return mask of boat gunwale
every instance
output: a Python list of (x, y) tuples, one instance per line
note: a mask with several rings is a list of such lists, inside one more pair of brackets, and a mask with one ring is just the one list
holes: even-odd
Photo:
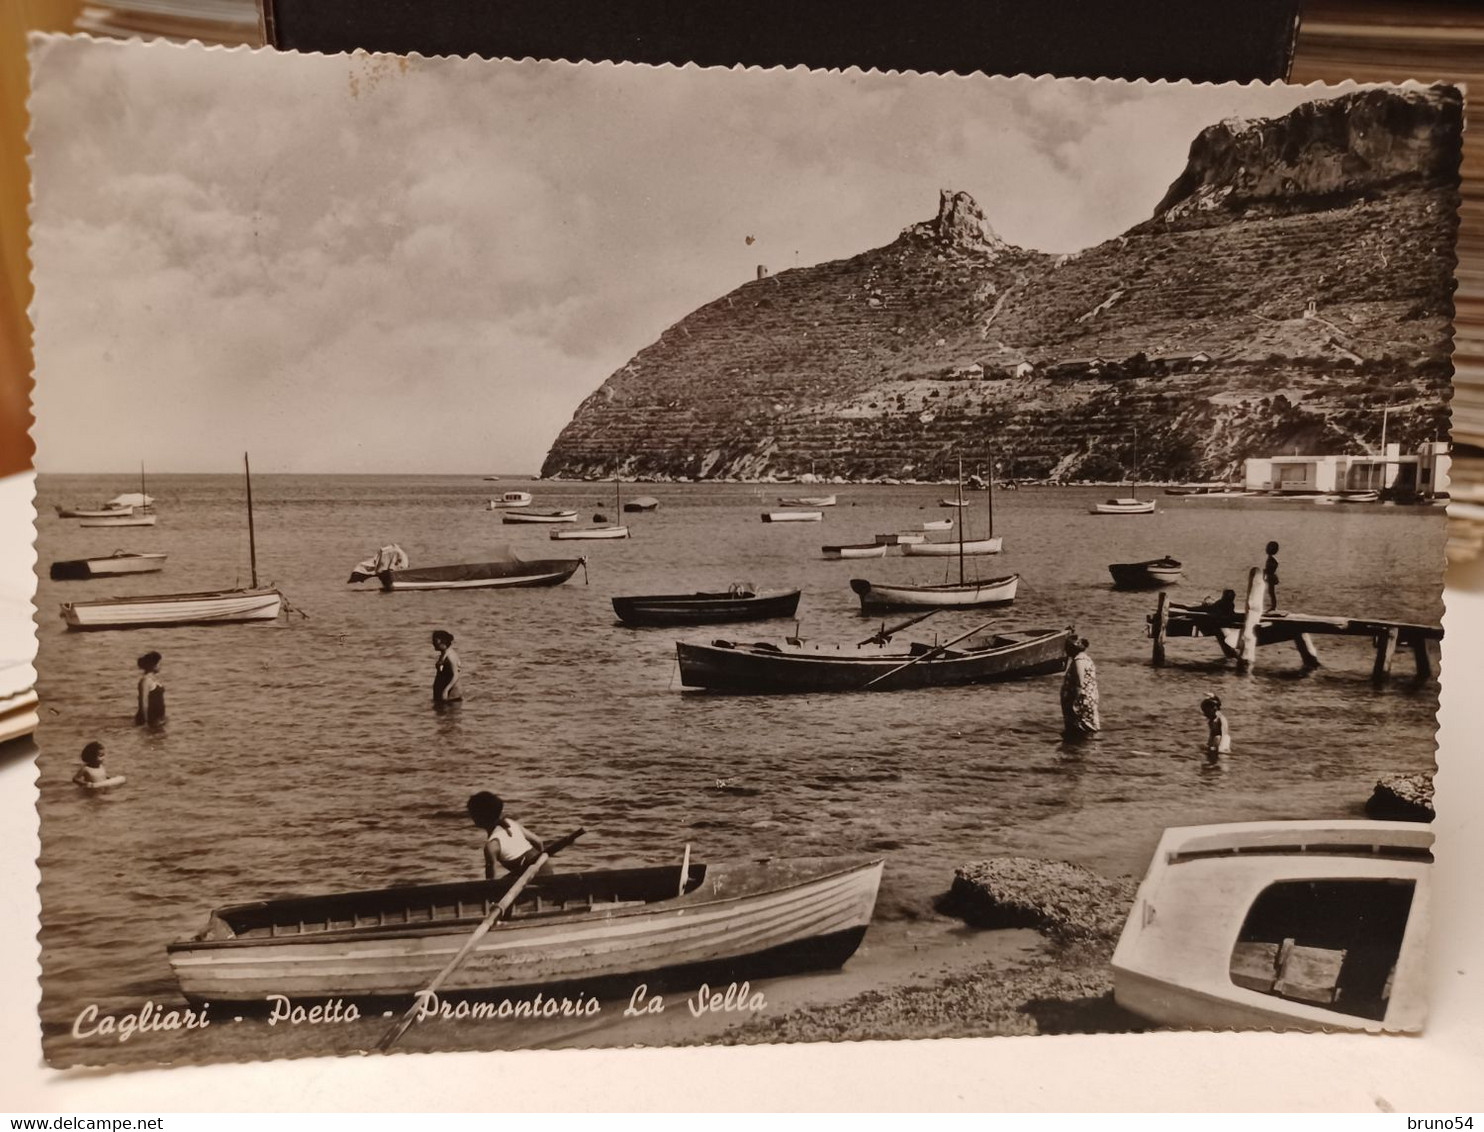
[(176, 601), (189, 601), (196, 602), (221, 598), (276, 595), (281, 599), (284, 594), (275, 586), (257, 588), (153, 595), (144, 595), (94, 599), (61, 603), (63, 609), (84, 607), (93, 608), (102, 606), (131, 605)]
[[(924, 653), (900, 652), (879, 656), (852, 656), (844, 654), (812, 653), (764, 650), (755, 652), (758, 643), (732, 643), (723, 647), (710, 642), (677, 642), (677, 648), (703, 649), (724, 653), (735, 653), (772, 660), (799, 661), (813, 663), (844, 664), (859, 672), (858, 666), (896, 666), (907, 660), (926, 666), (982, 661), (989, 655), (1034, 647), (1046, 643), (1050, 638), (1070, 633), (1067, 628), (1006, 631), (995, 635), (1003, 637), (1012, 633), (1033, 635), (998, 646), (989, 645), (968, 649), (950, 649), (939, 651), (936, 646), (924, 646)], [(938, 656), (929, 655), (936, 651)]]

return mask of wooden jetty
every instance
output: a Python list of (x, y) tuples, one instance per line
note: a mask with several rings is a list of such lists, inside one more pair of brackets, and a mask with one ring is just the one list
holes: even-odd
[(1257, 647), (1292, 641), (1307, 670), (1321, 666), (1313, 638), (1320, 635), (1371, 637), (1376, 651), (1371, 677), (1378, 686), (1387, 680), (1398, 647), (1411, 648), (1418, 680), (1429, 678), (1434, 670), (1427, 643), (1443, 639), (1442, 626), (1399, 622), (1367, 617), (1327, 616), (1265, 609), (1266, 588), (1260, 568), (1253, 567), (1249, 574), (1246, 601), (1243, 608), (1202, 605), (1187, 606), (1171, 603), (1168, 592), (1160, 592), (1155, 612), (1147, 618), (1147, 635), (1152, 639), (1152, 662), (1156, 667), (1164, 665), (1168, 638), (1214, 637), (1226, 657), (1237, 661), (1238, 671), (1251, 671), (1256, 665)]

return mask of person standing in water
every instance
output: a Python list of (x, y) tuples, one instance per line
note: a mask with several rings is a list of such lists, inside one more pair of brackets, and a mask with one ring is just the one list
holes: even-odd
[(440, 629), (432, 632), (432, 643), (438, 654), (435, 664), (435, 673), (432, 692), (434, 706), (440, 706), (461, 701), (462, 695), (460, 683), (460, 661), (453, 647), (454, 638), (451, 633)]
[(1279, 550), (1279, 544), (1275, 541), (1270, 541), (1266, 547), (1266, 558), (1263, 574), (1267, 598), (1267, 611), (1276, 610), (1278, 606), (1277, 597), (1277, 588), (1279, 581), (1277, 554)]
[(1201, 710), (1207, 721), (1208, 735), (1206, 750), (1209, 758), (1231, 753), (1231, 736), (1227, 720), (1221, 710), (1222, 704), (1219, 697), (1212, 695), (1203, 700), (1200, 705)]
[(161, 653), (152, 651), (138, 658), (137, 664), (142, 673), (138, 682), (137, 706), (135, 725), (161, 726), (166, 720), (165, 691), (160, 675)]
[(1089, 644), (1086, 638), (1074, 637), (1067, 641), (1066, 651), (1069, 658), (1061, 690), (1061, 702), (1064, 724), (1064, 735), (1068, 738), (1079, 738), (1096, 734), (1100, 729), (1099, 700), (1095, 665), (1087, 652)]
[[(485, 831), (484, 860), (485, 878), (492, 881), (499, 875), (507, 873), (513, 876), (522, 872), (534, 862), (544, 850), (544, 844), (514, 819), (504, 815), (504, 801), (489, 791), (481, 791), (471, 796), (466, 805), (472, 822)], [(549, 861), (540, 871), (550, 872)]]

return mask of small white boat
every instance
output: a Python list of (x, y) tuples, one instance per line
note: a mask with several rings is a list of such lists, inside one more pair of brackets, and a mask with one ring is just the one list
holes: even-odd
[(919, 544), (926, 541), (926, 535), (913, 532), (896, 532), (898, 533), (879, 534), (875, 536), (875, 541), (879, 544), (887, 546), (902, 546)]
[(1338, 820), (1257, 822), (1167, 829), (1159, 843), (1112, 960), (1116, 1001), (1126, 1009), (1167, 1026), (1204, 1029), (1417, 1030), (1424, 1021), (1428, 976), (1425, 949), (1431, 890), (1433, 832), (1426, 823)]
[(949, 584), (917, 586), (874, 583), (863, 579), (851, 579), (851, 588), (860, 597), (862, 613), (898, 609), (917, 609), (990, 606), (1008, 604), (1014, 601), (1020, 578), (1018, 574), (998, 578)]
[(1118, 498), (1107, 500), (1101, 503), (1095, 504), (1089, 509), (1089, 514), (1100, 515), (1123, 515), (1146, 514), (1155, 513), (1157, 503), (1153, 500), (1139, 500), (1135, 498)]
[(526, 507), (531, 505), (533, 498), (530, 493), (518, 491), (505, 492), (501, 497), (489, 499), (486, 510), (496, 510)]
[(889, 548), (887, 544), (881, 543), (872, 543), (868, 544), (847, 544), (821, 547), (823, 557), (827, 559), (856, 559), (885, 557)]
[(791, 498), (779, 498), (780, 506), (789, 507), (818, 508), (836, 506), (838, 497), (834, 494), (820, 496), (810, 496)]
[(156, 525), (156, 516), (152, 514), (133, 514), (132, 509), (121, 514), (84, 518), (79, 521), (79, 526), (88, 528), (143, 527)]
[(59, 518), (66, 518), (79, 519), (90, 518), (123, 517), (132, 515), (134, 509), (131, 505), (127, 507), (115, 507), (107, 506), (90, 509), (71, 509), (55, 506)]
[(939, 507), (950, 508), (961, 508), (969, 506), (969, 501), (959, 500), (940, 499), (939, 503)]
[(953, 519), (938, 520), (924, 521), (921, 525), (921, 530), (926, 532), (951, 530), (953, 527)]
[(111, 556), (52, 562), (49, 576), (54, 580), (80, 580), (103, 577), (154, 572), (161, 570), (167, 557), (166, 553), (134, 553), (116, 550)]
[(501, 520), (503, 524), (511, 525), (515, 524), (568, 523), (576, 522), (577, 514), (575, 510), (547, 510), (545, 511), (515, 511), (502, 515)]
[(1343, 503), (1373, 503), (1379, 501), (1379, 492), (1372, 490), (1345, 493), (1339, 496), (1337, 501)]
[(69, 630), (97, 630), (168, 627), (277, 620), (283, 608), (283, 595), (275, 588), (260, 588), (214, 592), (149, 595), (62, 604), (61, 612)]
[(787, 511), (764, 512), (761, 516), (762, 521), (766, 523), (799, 522), (817, 522), (822, 521), (822, 512), (815, 510), (791, 510)]
[(1003, 539), (1000, 535), (991, 538), (946, 542), (922, 542), (914, 544), (902, 544), (902, 553), (909, 556), (932, 556), (936, 557), (959, 556), (978, 556), (998, 554), (1002, 551)]
[(629, 527), (624, 525), (603, 526), (565, 530), (552, 530), (548, 537), (553, 540), (584, 540), (625, 539), (630, 537)]

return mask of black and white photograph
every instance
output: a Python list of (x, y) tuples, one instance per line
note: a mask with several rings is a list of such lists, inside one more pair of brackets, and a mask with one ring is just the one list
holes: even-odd
[(31, 43), (42, 1050), (52, 1067), (192, 1064), (355, 1053), (818, 1042), (1190, 1030), (1420, 1031), (1425, 1028), (1462, 92), (1452, 85), (1192, 84), (264, 52), (42, 36)]

